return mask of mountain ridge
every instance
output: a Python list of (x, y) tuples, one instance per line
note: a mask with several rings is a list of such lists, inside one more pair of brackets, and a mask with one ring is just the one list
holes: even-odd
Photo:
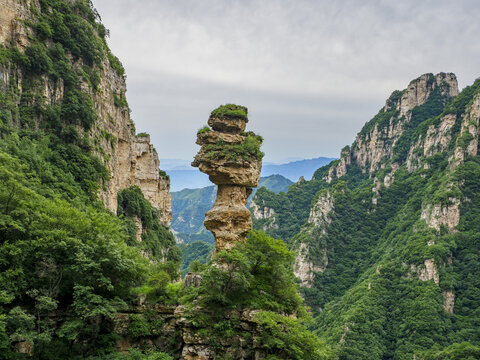
[[(467, 348), (477, 354), (479, 344), (475, 336), (469, 335), (478, 316), (470, 305), (479, 284), (470, 278), (470, 274), (478, 274), (477, 226), (472, 222), (478, 212), (478, 143), (478, 126), (480, 119), (480, 80), (458, 93), (456, 77), (452, 74), (424, 74), (412, 81), (404, 91), (395, 91), (377, 115), (362, 128), (353, 144), (342, 149), (340, 159), (317, 170), (311, 181), (293, 185), (286, 193), (277, 195), (264, 190), (257, 192), (251, 208), (255, 226), (277, 237), (284, 238), (296, 252), (295, 272), (301, 283), (305, 300), (317, 314), (315, 327), (318, 335), (337, 349), (337, 354), (344, 359), (422, 358), (453, 349)], [(467, 262), (470, 267), (469, 275), (465, 274)], [(459, 350), (458, 359), (467, 354)], [(293, 209), (297, 210), (297, 217), (292, 217)]]

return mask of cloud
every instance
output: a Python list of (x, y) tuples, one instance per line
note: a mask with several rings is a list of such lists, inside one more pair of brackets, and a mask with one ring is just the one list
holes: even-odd
[(338, 155), (340, 147), (350, 143), (363, 124), (375, 114), (393, 90), (405, 88), (410, 80), (426, 72), (453, 71), (459, 76), (461, 87), (471, 83), (480, 73), (474, 60), (480, 56), (480, 46), (478, 42), (480, 6), (476, 1), (412, 0), (323, 1), (249, 0), (164, 0), (160, 1), (108, 0), (94, 0), (106, 26), (111, 30), (110, 46), (127, 68), (129, 92), (128, 96), (138, 128), (152, 133), (152, 139), (162, 157), (192, 157), (197, 150), (194, 144), (195, 132), (206, 121), (211, 110), (224, 102), (238, 102), (249, 107), (253, 118), (250, 125), (264, 135), (267, 159), (274, 160), (297, 156), (308, 157)]

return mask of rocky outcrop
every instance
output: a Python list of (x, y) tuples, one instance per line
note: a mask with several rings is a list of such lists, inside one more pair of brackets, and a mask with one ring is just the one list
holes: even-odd
[(270, 207), (265, 206), (262, 208), (255, 203), (255, 201), (252, 201), (250, 207), (251, 208), (253, 217), (257, 220), (265, 219), (269, 219), (273, 217), (276, 214), (273, 208), (268, 208)]
[(445, 311), (449, 314), (453, 314), (454, 310), (455, 299), (455, 295), (453, 291), (452, 290), (448, 290), (443, 292), (443, 303)]
[[(207, 360), (221, 358), (226, 358), (238, 360), (245, 359), (260, 359), (265, 358), (265, 349), (257, 344), (256, 339), (262, 331), (255, 320), (256, 310), (233, 311), (225, 317), (233, 320), (235, 335), (231, 337), (222, 337), (220, 341), (205, 335), (213, 329), (190, 322), (191, 316), (209, 316), (208, 312), (198, 307), (190, 310), (182, 306), (173, 306), (157, 305), (152, 308), (143, 305), (138, 307), (129, 313), (120, 313), (116, 314), (113, 325), (114, 331), (119, 338), (116, 343), (117, 351), (127, 353), (133, 348), (163, 351), (167, 349), (172, 353), (176, 354), (175, 358), (182, 360)], [(144, 329), (144, 333), (139, 333), (134, 329), (140, 329)]]
[[(324, 272), (328, 264), (328, 259), (326, 246), (320, 249), (321, 256), (314, 263), (310, 257), (310, 248), (313, 242), (319, 242), (323, 236), (327, 234), (327, 227), (332, 221), (330, 215), (334, 208), (334, 199), (329, 191), (323, 191), (318, 195), (318, 199), (311, 208), (309, 218), (306, 225), (302, 231), (305, 236), (299, 238), (299, 241), (294, 244), (296, 255), (293, 269), (296, 277), (300, 279), (302, 286), (311, 287), (315, 276), (315, 272)], [(311, 242), (304, 242), (307, 238)]]
[(425, 103), (433, 92), (438, 87), (444, 87), (443, 91), (450, 97), (452, 98), (458, 95), (458, 85), (456, 77), (453, 73), (439, 73), (433, 77), (431, 74), (425, 74), (416, 79), (411, 82), (403, 93), (397, 107), (400, 112), (400, 116), (407, 116), (412, 109)]
[(318, 195), (317, 200), (312, 207), (310, 211), (309, 218), (307, 222), (317, 227), (322, 227), (324, 231), (326, 226), (331, 223), (330, 213), (333, 209), (334, 205), (334, 199), (330, 192), (331, 191), (325, 191)]
[[(111, 211), (116, 212), (117, 208), (117, 193), (121, 190), (137, 184), (146, 197), (159, 212), (160, 221), (168, 227), (171, 220), (171, 211), (169, 187), (169, 180), (166, 176), (159, 173), (159, 161), (157, 153), (151, 144), (149, 136), (136, 136), (134, 127), (125, 98), (126, 88), (125, 78), (117, 73), (112, 67), (106, 54), (100, 66), (93, 66), (100, 81), (94, 90), (84, 79), (79, 83), (79, 90), (90, 95), (95, 105), (97, 118), (89, 133), (91, 141), (94, 145), (92, 150), (104, 163), (110, 173), (110, 179), (102, 187), (99, 197)], [(37, 21), (32, 14), (31, 7), (41, 8), (37, 0), (18, 1), (14, 0), (0, 0), (0, 42), (5, 46), (16, 46), (22, 51), (28, 46), (33, 35), (31, 29), (24, 24), (24, 20)], [(46, 76), (41, 77), (43, 93), (46, 103), (53, 105), (63, 101), (64, 89), (63, 81), (59, 80), (55, 82)], [(14, 70), (8, 66), (0, 65), (0, 91), (6, 91), (6, 84), (17, 84), (20, 99), (23, 86), (23, 75), (20, 69)], [(74, 59), (71, 55), (67, 54), (73, 68), (81, 74), (84, 63), (81, 59)]]
[(460, 200), (454, 198), (450, 198), (449, 203), (444, 205), (440, 204), (433, 205), (429, 204), (423, 207), (421, 214), (421, 219), (426, 221), (428, 226), (435, 229), (439, 232), (441, 225), (446, 226), (450, 233), (456, 232), (456, 227), (458, 226), (460, 219)]
[(454, 154), (450, 161), (451, 169), (454, 169), (465, 160), (465, 157), (469, 155), (474, 156), (478, 154), (479, 135), (480, 109), (480, 94), (477, 94), (473, 100), (472, 104), (467, 110), (462, 120), (460, 136), (458, 137)]
[(420, 161), (423, 156), (432, 156), (439, 152), (446, 151), (452, 139), (451, 129), (455, 124), (456, 120), (456, 116), (452, 114), (447, 114), (441, 118), (439, 125), (434, 124), (430, 125), (424, 137), (422, 135), (410, 149), (407, 159), (407, 169), (411, 172), (417, 170), (422, 165)]
[(294, 266), (294, 275), (301, 281), (301, 285), (310, 288), (315, 276), (315, 272), (324, 272), (328, 264), (327, 250), (325, 249), (322, 250), (322, 258), (318, 260), (323, 264), (321, 266), (313, 263), (309, 258), (310, 248), (309, 250), (309, 245), (305, 243), (301, 243), (296, 251)]
[[(412, 119), (413, 109), (426, 103), (435, 91), (439, 92), (444, 99), (448, 100), (458, 95), (458, 88), (457, 79), (453, 73), (440, 73), (436, 75), (426, 74), (411, 82), (406, 89), (401, 92), (394, 92), (384, 107), (375, 118), (371, 120), (357, 136), (351, 148), (346, 148), (342, 151), (340, 161), (336, 165), (331, 167), (324, 179), (330, 183), (334, 178), (344, 176), (348, 170), (348, 165), (355, 164), (361, 168), (363, 172), (372, 172), (386, 165), (387, 160), (393, 160), (393, 149), (404, 132), (405, 127)], [(448, 139), (444, 138), (432, 129), (427, 138), (425, 149), (425, 153), (432, 152), (437, 148), (445, 148), (448, 143)], [(447, 117), (441, 131), (447, 132), (451, 126), (451, 118)], [(415, 161), (415, 157), (409, 156), (410, 162)]]
[(215, 251), (229, 250), (237, 243), (245, 240), (247, 232), (252, 229), (252, 223), (250, 212), (246, 207), (248, 197), (251, 193), (251, 188), (257, 186), (260, 176), (262, 154), (259, 149), (262, 139), (253, 133), (244, 133), (247, 121), (247, 108), (235, 105), (224, 105), (213, 111), (208, 121), (212, 129), (207, 127), (198, 132), (197, 143), (202, 146), (191, 165), (209, 175), (210, 180), (218, 186), (216, 201), (212, 209), (207, 212), (204, 223), (205, 227), (212, 232), (215, 238)]
[[(417, 278), (422, 281), (427, 281), (432, 280), (438, 285), (440, 280), (438, 271), (434, 259), (426, 259), (423, 265), (418, 266), (414, 264), (410, 264), (410, 272), (407, 277), (412, 278), (418, 277)], [(405, 267), (409, 266), (405, 263), (401, 263)]]
[(34, 5), (38, 7), (38, 1), (32, 0), (27, 0), (23, 2), (16, 0), (0, 0), (0, 43), (4, 44), (8, 44), (10, 43), (15, 46), (24, 47), (29, 43), (28, 34), (28, 30), (21, 21), (31, 18), (30, 6)]

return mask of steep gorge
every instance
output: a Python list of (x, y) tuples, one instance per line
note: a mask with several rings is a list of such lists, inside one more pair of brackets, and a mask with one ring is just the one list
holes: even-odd
[[(478, 177), (478, 121), (479, 81), (458, 93), (455, 75), (441, 73), (436, 75), (426, 74), (412, 81), (404, 91), (394, 91), (380, 112), (362, 128), (353, 144), (341, 150), (341, 159), (316, 171), (313, 180), (291, 187), (286, 195), (276, 195), (266, 191), (258, 192), (253, 201), (258, 205), (254, 215), (254, 227), (260, 227), (273, 235), (285, 238), (296, 252), (295, 272), (303, 287), (303, 297), (315, 312), (317, 333), (333, 346), (337, 346), (339, 357), (347, 359), (367, 358), (371, 359), (420, 357), (436, 343), (438, 349), (463, 341), (479, 346), (475, 337), (466, 334), (475, 327), (476, 316), (471, 303), (473, 289), (478, 289), (478, 282), (470, 280), (473, 273), (478, 274), (477, 227), (472, 219), (478, 214), (476, 185)], [(302, 211), (302, 217), (292, 218), (287, 209), (296, 207)], [(279, 224), (275, 230), (269, 227), (270, 223)]]

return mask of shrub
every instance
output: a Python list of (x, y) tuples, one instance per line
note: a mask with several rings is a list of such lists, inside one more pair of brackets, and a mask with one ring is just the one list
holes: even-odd
[(247, 118), (248, 111), (249, 110), (245, 107), (233, 104), (227, 104), (219, 107), (211, 112), (211, 117), (224, 118), (238, 118), (248, 122), (248, 116)]

